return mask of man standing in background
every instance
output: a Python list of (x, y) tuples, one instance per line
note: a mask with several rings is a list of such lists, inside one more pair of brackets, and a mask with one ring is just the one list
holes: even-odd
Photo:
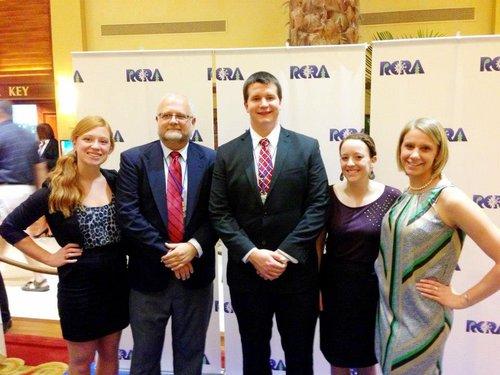
[[(33, 135), (12, 122), (12, 102), (0, 99), (0, 224), (7, 215), (30, 195), (34, 192), (36, 187), (40, 187), (46, 175), (46, 168), (45, 163), (40, 163), (38, 152), (38, 144)], [(10, 328), (12, 324), (4, 282), (0, 273), (0, 306), (4, 331)], [(0, 253), (4, 252), (7, 246), (4, 239), (0, 237)]]

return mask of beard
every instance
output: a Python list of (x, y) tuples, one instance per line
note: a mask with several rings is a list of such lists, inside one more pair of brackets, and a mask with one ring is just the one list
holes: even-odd
[(179, 130), (167, 130), (167, 131), (163, 133), (162, 138), (166, 141), (180, 141), (185, 140), (183, 139), (187, 137)]

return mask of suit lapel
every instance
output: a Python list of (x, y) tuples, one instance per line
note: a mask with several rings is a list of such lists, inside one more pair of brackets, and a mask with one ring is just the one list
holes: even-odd
[(288, 153), (290, 149), (290, 136), (289, 132), (285, 129), (281, 128), (280, 134), (277, 147), (275, 162), (274, 168), (269, 191), (268, 196), (272, 191), (274, 186), (275, 186), (280, 174), (283, 169)]
[(255, 193), (255, 197), (261, 202), (261, 200), (256, 176), (254, 154), (252, 139), (248, 129), (240, 138), (243, 143), (242, 148), (243, 151), (242, 156), (243, 159), (242, 162), (245, 167), (245, 173), (251, 186)]
[(163, 222), (167, 226), (166, 187), (166, 183), (164, 167), (164, 159), (160, 141), (156, 141), (152, 146), (145, 154), (146, 161), (145, 162), (145, 166), (147, 173), (149, 184), (157, 207)]
[(203, 154), (196, 144), (190, 142), (187, 154), (187, 168), (188, 180), (187, 203), (185, 221), (185, 227), (187, 227), (189, 222), (193, 215), (200, 190), (200, 186), (203, 175), (204, 156)]

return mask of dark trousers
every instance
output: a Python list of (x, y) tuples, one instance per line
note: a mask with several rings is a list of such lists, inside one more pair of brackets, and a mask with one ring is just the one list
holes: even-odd
[(4, 282), (4, 281), (2, 276), (0, 272), (0, 301), (1, 317), (3, 324), (4, 324), (11, 320), (11, 317), (9, 308), (8, 299)]
[(159, 292), (142, 292), (131, 290), (129, 302), (130, 306), (130, 322), (134, 344), (130, 371), (130, 375), (160, 375), (160, 364), (166, 328), (169, 318), (172, 317), (172, 343), (174, 374), (179, 375), (201, 375), (206, 335), (211, 313), (213, 298), (213, 287), (212, 283), (205, 287), (197, 289), (187, 289), (178, 279), (171, 279), (167, 288)]
[(276, 316), (277, 327), (281, 337), (281, 343), (285, 354), (286, 370), (287, 375), (313, 375), (313, 344), (315, 328), (318, 314), (318, 290), (301, 293), (292, 293), (288, 294), (243, 292), (230, 289), (232, 307), (236, 314), (241, 338), (243, 355), (243, 375), (271, 375), (270, 360), (270, 341), (272, 334), (273, 315)]

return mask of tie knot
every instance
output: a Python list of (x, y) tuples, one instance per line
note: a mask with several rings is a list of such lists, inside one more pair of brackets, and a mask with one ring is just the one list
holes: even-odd
[(260, 140), (259, 144), (260, 144), (262, 148), (267, 149), (268, 145), (269, 147), (270, 141), (266, 138), (264, 138)]
[(172, 151), (171, 153), (170, 151), (170, 156), (172, 160), (178, 160), (179, 156), (180, 158), (180, 153), (176, 151)]

